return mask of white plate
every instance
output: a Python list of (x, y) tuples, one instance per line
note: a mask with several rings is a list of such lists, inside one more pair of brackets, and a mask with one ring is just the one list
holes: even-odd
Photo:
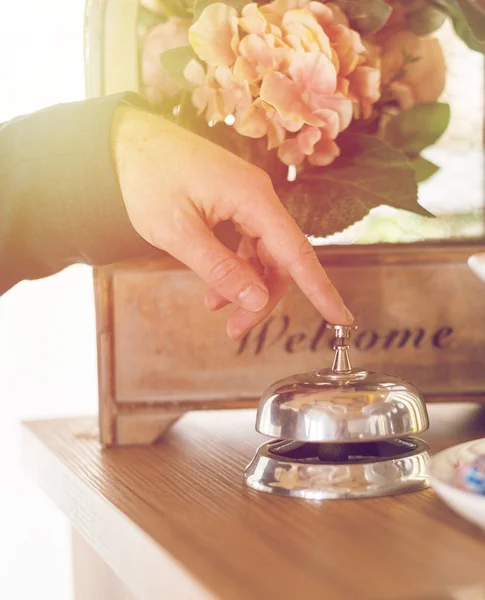
[(468, 265), (479, 278), (485, 281), (485, 253), (479, 253), (470, 257), (468, 261)]
[(429, 465), (430, 483), (441, 498), (453, 509), (463, 517), (485, 529), (485, 496), (461, 490), (456, 487), (455, 482), (457, 465), (470, 462), (480, 455), (485, 455), (485, 437), (458, 445), (445, 450), (432, 457)]

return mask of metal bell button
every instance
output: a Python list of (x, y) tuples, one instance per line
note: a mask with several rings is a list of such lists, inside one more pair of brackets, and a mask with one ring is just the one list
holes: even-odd
[(356, 326), (327, 325), (335, 334), (335, 355), (332, 368), (289, 377), (273, 384), (261, 397), (256, 420), (256, 430), (274, 439), (263, 444), (246, 470), (244, 480), (249, 487), (259, 491), (314, 500), (338, 498), (360, 498), (382, 496), (421, 490), (428, 486), (426, 469), (430, 456), (430, 450), (426, 443), (412, 436), (423, 432), (430, 426), (424, 398), (413, 385), (397, 377), (352, 368), (349, 353), (349, 339)]

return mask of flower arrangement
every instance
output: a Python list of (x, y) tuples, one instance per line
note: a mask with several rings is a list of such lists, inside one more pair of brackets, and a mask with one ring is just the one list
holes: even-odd
[(450, 107), (439, 100), (445, 85), (445, 59), (439, 42), (432, 34), (449, 18), (459, 36), (474, 50), (480, 51), (485, 26), (481, 11), (465, 0), (274, 0), (266, 4), (238, 0), (143, 0), (142, 4), (150, 16), (150, 24), (142, 41), (141, 58), (143, 90), (154, 109), (266, 170), (281, 199), (306, 234), (322, 237), (341, 230), (364, 217), (372, 208), (383, 204), (430, 216), (417, 202), (417, 184), (436, 173), (438, 167), (420, 155), (423, 150), (438, 140), (449, 124)]

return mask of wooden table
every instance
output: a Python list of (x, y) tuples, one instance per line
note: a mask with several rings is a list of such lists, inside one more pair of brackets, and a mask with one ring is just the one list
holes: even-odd
[[(483, 600), (485, 596), (485, 534), (450, 511), (431, 491), (380, 499), (310, 502), (255, 493), (242, 485), (242, 472), (262, 438), (253, 431), (254, 411), (192, 412), (175, 425), (160, 446), (102, 449), (98, 442), (94, 419), (51, 420), (25, 424), (25, 459), (36, 480), (65, 512), (72, 523), (77, 600), (183, 600), (217, 598), (227, 600), (328, 600), (445, 600)], [(436, 405), (430, 407), (432, 426), (426, 437), (434, 450), (485, 435), (485, 408), (471, 405)]]

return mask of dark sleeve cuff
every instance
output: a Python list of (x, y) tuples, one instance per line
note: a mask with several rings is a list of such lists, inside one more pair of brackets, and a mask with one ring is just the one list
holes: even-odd
[(153, 255), (156, 251), (137, 234), (129, 221), (121, 194), (111, 155), (111, 123), (115, 111), (121, 102), (149, 109), (139, 94), (125, 93), (75, 103), (57, 105), (7, 123), (0, 127), (0, 294), (22, 279), (34, 279), (54, 273), (73, 263), (82, 262), (92, 265), (104, 265), (123, 260)]

